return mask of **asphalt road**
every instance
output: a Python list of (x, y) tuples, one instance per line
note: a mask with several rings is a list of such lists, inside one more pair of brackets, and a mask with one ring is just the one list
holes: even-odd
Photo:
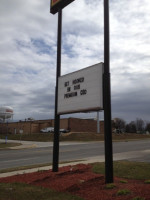
[[(52, 163), (52, 156), (53, 150), (52, 143), (42, 143), (38, 143), (37, 148), (28, 149), (10, 150), (0, 150), (0, 169), (5, 169), (14, 167), (31, 165), (35, 164), (48, 163)], [(59, 161), (66, 161), (77, 160), (81, 159), (82, 160), (93, 157), (98, 156), (99, 156), (100, 161), (104, 161), (104, 143), (102, 142), (79, 143), (71, 143), (67, 142), (69, 143), (61, 143), (60, 146), (60, 152)], [(120, 142), (114, 142), (113, 145), (113, 154), (114, 160), (130, 160), (137, 161), (150, 162), (150, 140), (144, 140), (140, 141)]]

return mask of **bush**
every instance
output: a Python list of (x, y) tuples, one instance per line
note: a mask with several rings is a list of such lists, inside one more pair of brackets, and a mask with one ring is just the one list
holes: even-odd
[(145, 198), (141, 197), (136, 197), (132, 198), (132, 200), (145, 200)]
[(116, 187), (116, 185), (112, 183), (108, 184), (104, 187), (107, 189), (112, 189)]
[(143, 183), (150, 184), (150, 180), (147, 180)]
[(117, 193), (118, 196), (130, 194), (131, 192), (130, 191), (126, 189), (121, 189), (123, 190), (119, 190)]
[(120, 183), (129, 183), (125, 180), (120, 180)]

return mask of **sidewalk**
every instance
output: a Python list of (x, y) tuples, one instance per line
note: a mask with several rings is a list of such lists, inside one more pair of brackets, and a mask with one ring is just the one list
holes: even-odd
[[(15, 150), (19, 149), (32, 148), (38, 148), (47, 147), (51, 147), (53, 146), (53, 142), (42, 142), (32, 141), (28, 141), (12, 140), (7, 140), (8, 144), (9, 142), (12, 143), (21, 143), (21, 145), (19, 146), (13, 147), (9, 147), (9, 149), (17, 149)], [(60, 142), (60, 146), (69, 145), (76, 145), (80, 143), (80, 144), (84, 144), (89, 142)], [(5, 141), (5, 139), (0, 139), (0, 143), (4, 143)]]

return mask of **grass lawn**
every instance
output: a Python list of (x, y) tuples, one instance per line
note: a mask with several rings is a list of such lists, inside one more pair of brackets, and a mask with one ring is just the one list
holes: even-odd
[[(82, 198), (67, 193), (57, 192), (43, 187), (30, 185), (21, 183), (0, 183), (0, 200), (5, 200), (3, 199), (12, 200), (28, 200), (26, 199), (33, 200), (83, 200)], [(146, 180), (148, 181), (144, 183), (146, 184), (150, 184), (150, 164), (148, 163), (135, 162), (125, 161), (115, 161), (114, 164), (114, 176), (118, 177), (123, 178), (121, 183), (125, 185), (124, 187), (125, 189), (118, 190), (118, 196), (121, 195), (126, 195), (131, 193), (132, 195), (132, 189), (131, 191), (126, 189), (126, 185), (127, 187), (129, 180), (127, 179)], [(94, 173), (97, 173), (104, 174), (104, 163), (93, 163), (92, 165), (92, 169)], [(106, 189), (110, 191), (114, 188), (115, 190), (116, 186), (115, 184), (107, 185), (106, 184)], [(143, 200), (146, 198), (138, 197), (134, 197), (136, 198), (131, 198), (134, 199), (139, 200)]]
[(6, 142), (8, 143), (0, 143), (0, 149), (3, 149), (7, 148), (21, 145), (20, 143), (12, 143)]
[[(139, 162), (121, 161), (115, 161), (114, 164), (114, 176), (115, 176), (123, 178), (131, 179), (146, 180), (150, 179), (150, 163)], [(101, 174), (104, 174), (105, 172), (105, 164), (103, 163), (97, 163), (93, 164), (93, 172)]]
[[(70, 134), (64, 134), (60, 135), (60, 141), (96, 141), (104, 141), (104, 135), (102, 134), (81, 132), (73, 132)], [(21, 140), (30, 141), (39, 141), (44, 142), (49, 141), (53, 141), (53, 134), (51, 133), (38, 133), (36, 134), (25, 134), (21, 136)], [(113, 140), (116, 141), (125, 141), (137, 139), (150, 139), (150, 135), (140, 134), (113, 134)], [(20, 140), (20, 135), (18, 134), (14, 135), (8, 135), (8, 140)], [(5, 139), (5, 135), (0, 135), (1, 140), (2, 139)]]
[(82, 200), (80, 197), (74, 196), (73, 195), (64, 193), (56, 192), (52, 190), (41, 187), (34, 186), (20, 183), (10, 183), (12, 184), (6, 183), (0, 183), (0, 200), (20, 200)]

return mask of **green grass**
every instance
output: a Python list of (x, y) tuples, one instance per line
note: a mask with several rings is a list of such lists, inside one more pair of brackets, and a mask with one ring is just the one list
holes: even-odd
[(150, 180), (145, 180), (144, 184), (145, 183), (146, 184), (150, 184)]
[(120, 180), (120, 183), (124, 183), (124, 184), (129, 182), (125, 180)]
[(131, 193), (131, 191), (126, 189), (121, 189), (123, 190), (120, 190), (117, 192), (117, 196), (127, 195)]
[[(99, 134), (90, 132), (91, 133), (83, 132), (72, 132), (72, 134), (64, 134), (60, 135), (60, 141), (104, 141), (104, 136), (103, 134)], [(43, 142), (48, 141), (53, 141), (53, 134), (51, 133), (37, 133), (35, 134), (22, 134), (21, 139), (21, 140), (32, 141), (39, 141)], [(146, 139), (150, 139), (150, 135), (138, 134), (113, 134), (113, 141), (124, 141), (133, 140)], [(20, 134), (9, 134), (8, 137), (8, 141), (9, 139), (14, 140), (20, 140)], [(5, 139), (5, 135), (0, 135), (1, 140), (2, 139)]]
[(116, 187), (116, 185), (112, 183), (108, 183), (110, 184), (106, 184), (105, 188), (108, 189), (112, 189)]
[[(122, 178), (133, 179), (146, 180), (150, 179), (150, 164), (148, 163), (137, 162), (123, 161), (115, 161), (114, 164), (114, 176), (120, 177)], [(104, 174), (105, 172), (105, 168), (104, 163), (97, 163), (93, 164), (93, 171), (96, 173)]]
[[(49, 141), (53, 141), (53, 135), (49, 133), (40, 133), (36, 134), (22, 134), (20, 138), (20, 134), (9, 134), (7, 137), (8, 140), (17, 140), (32, 141), (39, 141), (44, 142)], [(1, 140), (2, 139), (5, 139), (5, 135), (0, 135)]]
[(139, 196), (133, 198), (130, 200), (145, 200), (145, 198), (141, 197), (137, 197)]
[(56, 192), (50, 189), (44, 188), (37, 186), (33, 186), (25, 184), (19, 183), (10, 183), (12, 184), (6, 183), (0, 183), (0, 200), (5, 200), (3, 199), (12, 200), (28, 200), (26, 199), (33, 200), (70, 200), (83, 200), (82, 198), (68, 194), (64, 193)]
[(12, 143), (6, 142), (8, 143), (0, 143), (0, 149), (3, 149), (16, 146), (20, 146), (22, 144), (18, 143)]

